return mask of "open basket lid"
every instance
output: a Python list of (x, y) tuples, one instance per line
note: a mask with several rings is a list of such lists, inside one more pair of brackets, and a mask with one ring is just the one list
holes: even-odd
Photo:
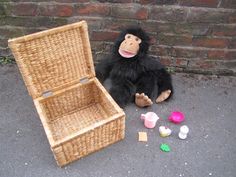
[(89, 40), (87, 23), (84, 21), (51, 29), (9, 40), (8, 42), (24, 80), (30, 94), (34, 98), (41, 97), (44, 93), (49, 92), (63, 88), (79, 82), (82, 78), (90, 78), (95, 77), (95, 73), (90, 44)]

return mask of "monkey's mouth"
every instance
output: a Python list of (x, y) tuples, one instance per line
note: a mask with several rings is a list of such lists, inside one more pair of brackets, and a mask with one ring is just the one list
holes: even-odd
[(131, 58), (135, 56), (137, 54), (135, 53), (134, 53), (120, 49), (119, 48), (119, 53), (122, 57), (127, 58)]

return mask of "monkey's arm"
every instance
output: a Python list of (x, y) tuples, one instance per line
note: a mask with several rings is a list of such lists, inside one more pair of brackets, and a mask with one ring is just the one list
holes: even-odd
[(95, 72), (96, 70), (96, 76), (102, 84), (109, 76), (110, 72), (112, 69), (114, 65), (114, 61), (111, 59), (105, 59), (101, 61), (96, 65)]
[(173, 89), (171, 76), (167, 71), (165, 68), (165, 66), (161, 64), (158, 57), (154, 58), (155, 57), (152, 57), (144, 59), (142, 65), (144, 66), (147, 73), (152, 73), (155, 78), (156, 78), (158, 89), (158, 97), (156, 100), (157, 103), (161, 102), (170, 98), (173, 94)]

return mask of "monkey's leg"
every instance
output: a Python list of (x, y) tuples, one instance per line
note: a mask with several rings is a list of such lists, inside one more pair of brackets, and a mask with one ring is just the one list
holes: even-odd
[(158, 96), (156, 100), (156, 103), (159, 103), (169, 99), (172, 95), (173, 94), (173, 90), (171, 78), (170, 74), (164, 69), (162, 69), (157, 72), (158, 74), (157, 73), (158, 77), (157, 79), (158, 91)]
[(155, 80), (154, 76), (150, 73), (146, 73), (145, 75), (141, 76), (141, 77), (138, 81), (136, 85), (137, 85), (137, 90), (135, 96), (135, 102), (137, 106), (142, 107), (151, 106), (153, 103), (151, 99), (153, 98), (155, 84)]
[(112, 81), (112, 86), (110, 90), (110, 93), (113, 98), (118, 104), (119, 106), (123, 108), (130, 102), (131, 102), (132, 98), (134, 97), (135, 91), (136, 90), (135, 85), (133, 85), (130, 81), (124, 80), (120, 80), (118, 81)]

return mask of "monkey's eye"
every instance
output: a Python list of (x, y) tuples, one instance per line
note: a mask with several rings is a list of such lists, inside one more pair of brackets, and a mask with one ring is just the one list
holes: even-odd
[(135, 41), (136, 41), (140, 44), (141, 43), (141, 39), (137, 37), (136, 36)]
[(132, 37), (132, 35), (130, 34), (126, 34), (125, 37), (125, 39), (131, 39)]

